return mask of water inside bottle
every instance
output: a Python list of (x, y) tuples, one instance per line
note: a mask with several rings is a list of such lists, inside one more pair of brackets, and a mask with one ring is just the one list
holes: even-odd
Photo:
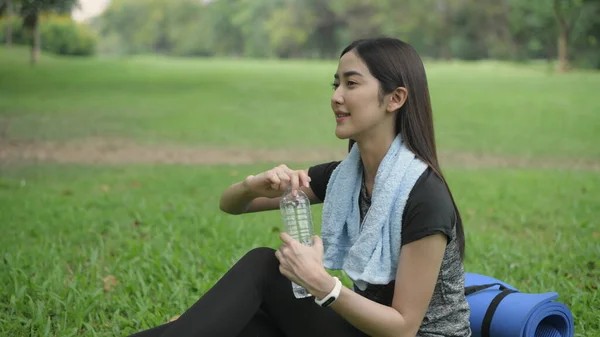
[(312, 219), (310, 208), (310, 203), (305, 194), (301, 191), (296, 191), (299, 193), (295, 197), (290, 194), (286, 195), (282, 200), (281, 205), (281, 209), (284, 225), (284, 230), (295, 239), (306, 245), (312, 245), (312, 237), (314, 234)]
[[(286, 232), (296, 240), (305, 245), (312, 246), (312, 237), (314, 234), (314, 230), (310, 207), (310, 202), (307, 196), (301, 190), (297, 190), (295, 196), (288, 190), (286, 194), (281, 198), (280, 207), (284, 225), (284, 231)], [(297, 298), (303, 298), (312, 296), (306, 289), (301, 286), (291, 282), (294, 295)]]
[(293, 292), (295, 297), (299, 299), (309, 297), (313, 296), (311, 295), (305, 288), (293, 282), (291, 282), (292, 284)]

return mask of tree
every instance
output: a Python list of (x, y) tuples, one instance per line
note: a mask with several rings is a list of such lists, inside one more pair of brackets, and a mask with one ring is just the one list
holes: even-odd
[(577, 25), (569, 32), (569, 54), (571, 62), (570, 66), (591, 67), (600, 70), (600, 0), (588, 0), (584, 2), (581, 14), (577, 21)]
[(301, 57), (300, 52), (310, 36), (312, 28), (315, 24), (315, 16), (310, 10), (309, 6), (303, 6), (303, 2), (288, 2), (273, 10), (268, 18), (264, 23), (263, 27), (266, 31), (269, 37), (274, 53), (280, 57)]
[(25, 28), (27, 28), (32, 36), (31, 53), (31, 65), (36, 64), (39, 58), (41, 50), (40, 26), (40, 14), (47, 11), (54, 11), (61, 14), (70, 13), (73, 8), (78, 5), (78, 0), (21, 0), (21, 9), (20, 14), (23, 19), (23, 24)]
[(508, 22), (511, 39), (516, 48), (515, 58), (524, 60), (531, 58), (539, 58), (543, 56), (550, 62), (555, 58), (557, 37), (556, 21), (551, 5), (545, 0), (533, 0), (529, 1), (515, 0), (508, 0), (508, 5), (510, 14)]
[(568, 43), (569, 39), (569, 35), (577, 21), (581, 13), (583, 2), (583, 0), (553, 0), (553, 9), (559, 31), (558, 42), (558, 62), (559, 60), (558, 72), (564, 72), (569, 70)]
[(330, 59), (334, 58), (338, 55), (339, 49), (337, 34), (342, 28), (344, 22), (343, 18), (338, 17), (331, 8), (331, 4), (329, 0), (305, 0), (304, 2), (314, 14), (315, 21), (313, 30), (307, 41), (307, 48), (315, 50), (320, 58), (325, 58)]
[[(600, 57), (598, 46), (600, 39), (600, 0), (407, 0), (399, 2), (392, 0), (123, 0), (112, 0), (110, 6), (95, 22), (104, 50), (129, 54), (150, 52), (171, 55), (198, 56), (293, 57), (307, 57), (336, 58), (342, 46), (357, 38), (384, 34), (400, 38), (410, 43), (425, 57), (472, 60), (487, 58), (509, 60), (547, 59), (554, 61), (559, 50), (562, 70), (566, 69), (569, 58), (573, 66), (596, 66)], [(74, 1), (45, 0), (44, 3), (74, 3)], [(23, 0), (14, 0), (16, 9)], [(13, 43), (18, 38), (14, 31)]]
[(225, 35), (218, 36), (219, 40), (212, 38), (216, 31), (226, 27), (225, 22), (228, 16), (224, 13), (219, 13), (215, 8), (229, 2), (222, 0), (207, 5), (195, 0), (113, 0), (110, 5), (103, 14), (94, 20), (94, 26), (104, 43), (101, 48), (106, 52), (124, 54), (153, 53), (182, 56), (205, 56), (214, 54), (215, 50), (224, 45), (226, 49), (233, 44), (228, 43), (235, 34), (227, 29), (219, 32), (224, 34), (233, 33), (229, 36)]
[(5, 28), (5, 32), (6, 46), (9, 47), (12, 45), (13, 26), (12, 24), (14, 11), (13, 4), (13, 0), (5, 0), (6, 9), (6, 13), (7, 23)]

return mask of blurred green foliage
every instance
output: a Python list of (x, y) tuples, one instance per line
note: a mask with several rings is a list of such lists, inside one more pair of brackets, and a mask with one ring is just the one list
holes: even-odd
[[(95, 53), (97, 44), (97, 35), (86, 25), (77, 23), (68, 16), (49, 13), (40, 16), (40, 24), (41, 46), (42, 50), (56, 54), (63, 55), (74, 55), (81, 56), (92, 55)], [(28, 45), (32, 44), (32, 34), (24, 27), (22, 18), (14, 16), (11, 20), (4, 18), (0, 20), (0, 41), (5, 41), (6, 24), (12, 24), (13, 39), (13, 43), (17, 44)]]

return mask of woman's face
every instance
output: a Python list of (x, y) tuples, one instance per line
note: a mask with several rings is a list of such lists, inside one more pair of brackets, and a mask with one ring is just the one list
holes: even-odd
[(388, 122), (386, 116), (386, 104), (381, 104), (379, 98), (379, 83), (377, 79), (371, 75), (366, 65), (357, 55), (353, 50), (345, 54), (340, 58), (336, 74), (334, 76), (334, 92), (331, 99), (331, 105), (336, 121), (336, 126), (335, 133), (338, 138), (343, 139), (352, 139), (359, 141), (373, 132), (377, 132), (384, 122)]

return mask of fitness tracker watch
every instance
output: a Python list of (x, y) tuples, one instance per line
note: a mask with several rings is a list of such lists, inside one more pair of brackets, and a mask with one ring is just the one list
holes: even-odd
[(340, 280), (336, 277), (332, 277), (335, 279), (335, 285), (333, 289), (330, 293), (320, 300), (319, 300), (315, 297), (314, 299), (315, 303), (322, 307), (327, 307), (331, 305), (332, 303), (336, 301), (340, 294), (342, 288), (342, 284)]

